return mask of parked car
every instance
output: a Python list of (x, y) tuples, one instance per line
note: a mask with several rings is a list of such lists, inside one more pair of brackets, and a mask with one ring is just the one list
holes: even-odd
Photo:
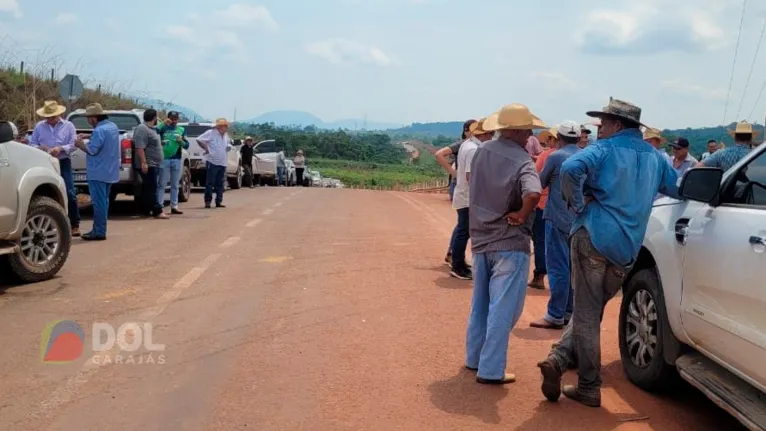
[(716, 168), (690, 169), (681, 180), (680, 193), (684, 201), (662, 198), (657, 201), (651, 215), (646, 235), (636, 263), (626, 279), (619, 319), (619, 344), (623, 367), (630, 381), (647, 390), (667, 389), (678, 374), (751, 429), (766, 430), (766, 368), (762, 365), (766, 354), (766, 207), (766, 144), (762, 144), (726, 173)]
[[(134, 160), (135, 148), (132, 138), (134, 129), (143, 122), (143, 110), (137, 109), (128, 111), (106, 111), (110, 121), (114, 122), (120, 131), (121, 158), (120, 177), (119, 181), (111, 186), (110, 200), (114, 201), (119, 194), (132, 195), (137, 202), (140, 198), (142, 187), (141, 175), (134, 168)], [(87, 179), (86, 162), (86, 155), (82, 150), (76, 149), (71, 155), (74, 184), (80, 193), (89, 194)], [(191, 194), (191, 178), (189, 152), (182, 149), (182, 162), (183, 170), (179, 182), (179, 201), (184, 202), (189, 201)], [(92, 134), (92, 128), (84, 115), (85, 109), (80, 109), (69, 114), (67, 119), (73, 123), (78, 133)]]
[[(204, 187), (206, 179), (206, 164), (204, 152), (195, 139), (214, 127), (214, 123), (193, 123), (179, 123), (180, 126), (184, 127), (189, 145), (189, 156), (190, 162), (191, 184), (200, 187)], [(239, 150), (242, 144), (240, 140), (234, 141), (227, 135), (228, 144), (227, 147), (227, 178), (230, 188), (235, 189), (241, 189), (244, 175), (241, 158), (241, 154)]]
[(312, 171), (311, 174), (311, 186), (316, 187), (321, 187), (322, 185), (322, 179), (321, 175), (319, 171)]
[(71, 227), (68, 220), (66, 189), (61, 174), (58, 160), (44, 152), (13, 140), (12, 123), (0, 123), (0, 208), (0, 279), (6, 280), (13, 276), (24, 282), (35, 282), (49, 279), (56, 275), (66, 262), (71, 247)]
[(254, 144), (254, 152), (256, 156), (254, 160), (254, 172), (259, 180), (261, 185), (277, 185), (277, 176), (276, 157), (277, 159), (276, 142), (273, 140), (264, 140)]

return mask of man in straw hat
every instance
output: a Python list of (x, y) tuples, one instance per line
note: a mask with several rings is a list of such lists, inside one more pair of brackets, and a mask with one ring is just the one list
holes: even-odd
[(580, 126), (574, 121), (566, 120), (558, 128), (558, 132), (561, 148), (552, 153), (548, 158), (540, 175), (541, 186), (550, 188), (550, 196), (544, 212), (545, 230), (545, 257), (550, 289), (550, 296), (545, 316), (541, 319), (531, 323), (531, 327), (550, 329), (562, 329), (570, 319), (573, 308), (573, 298), (570, 280), (570, 257), (568, 239), (572, 224), (574, 220), (574, 212), (569, 208), (562, 195), (561, 167), (568, 158), (580, 151), (578, 144), (581, 136)]
[(77, 201), (77, 197), (73, 179), (72, 165), (70, 156), (76, 149), (74, 144), (76, 137), (76, 131), (73, 123), (61, 118), (66, 109), (55, 101), (45, 101), (43, 107), (37, 110), (36, 114), (44, 119), (36, 123), (28, 144), (48, 152), (59, 160), (61, 175), (66, 187), (68, 200), (68, 214), (72, 231), (72, 236), (79, 237), (80, 214)]
[(507, 353), (510, 333), (520, 317), (523, 309), (529, 268), (530, 240), (533, 220), (532, 215), (540, 199), (542, 190), (534, 162), (524, 148), (534, 129), (548, 128), (539, 118), (533, 115), (526, 105), (511, 103), (486, 119), (482, 126), (485, 131), (498, 132), (497, 138), (489, 141), (477, 149), (473, 161), (470, 182), (470, 233), (472, 245), (474, 280), (473, 295), (466, 340), (466, 368), (477, 371), (477, 382), (487, 384), (502, 384), (515, 382), (515, 375), (506, 372)]
[[(645, 234), (654, 198), (658, 192), (671, 196), (677, 196), (677, 173), (643, 138), (641, 131), (641, 109), (633, 104), (611, 98), (609, 104), (601, 110), (588, 112), (588, 116), (600, 118), (602, 122), (602, 139), (571, 156), (561, 165), (561, 181), (563, 198), (576, 214), (571, 230), (570, 243), (571, 269), (575, 306), (573, 316), (562, 337), (554, 346), (547, 359), (538, 363), (543, 377), (542, 392), (549, 401), (557, 401), (562, 393), (569, 398), (587, 406), (596, 407), (601, 405), (600, 350), (600, 322), (605, 305), (619, 291), (628, 270), (634, 264)], [(576, 361), (578, 369), (578, 385), (561, 387), (561, 376)]]
[(643, 139), (655, 149), (661, 157), (669, 163), (671, 163), (672, 159), (668, 153), (661, 148), (668, 140), (662, 136), (660, 130), (655, 128), (646, 127), (643, 133)]
[(88, 144), (84, 142), (86, 135), (78, 135), (74, 145), (86, 153), (86, 168), (89, 191), (93, 210), (93, 226), (90, 232), (82, 235), (83, 240), (105, 240), (107, 235), (107, 222), (111, 185), (119, 181), (121, 158), (119, 131), (116, 125), (108, 119), (106, 113), (100, 104), (94, 103), (87, 106), (84, 114), (89, 124), (93, 128)]
[(228, 129), (228, 121), (224, 118), (217, 118), (214, 129), (209, 129), (197, 138), (197, 141), (205, 152), (206, 160), (206, 182), (204, 200), (205, 208), (211, 208), (214, 189), (216, 194), (216, 208), (226, 208), (223, 203), (224, 183), (226, 176), (226, 168), (228, 163), (227, 156), (229, 138), (227, 133)]
[(466, 247), (470, 237), (469, 224), (469, 186), (473, 159), (476, 151), (482, 143), (491, 139), (492, 133), (483, 129), (482, 125), (484, 119), (471, 123), (470, 130), (471, 138), (467, 139), (460, 147), (456, 159), (456, 184), (452, 204), (457, 213), (457, 224), (453, 233), (453, 239), (451, 243), (451, 276), (463, 280), (472, 280), (471, 268), (466, 261)]
[(735, 141), (733, 146), (717, 151), (713, 154), (697, 164), (697, 166), (714, 167), (721, 168), (724, 172), (727, 171), (748, 154), (752, 148), (754, 141), (758, 136), (758, 132), (754, 131), (752, 124), (742, 121), (737, 124), (734, 130), (729, 129), (728, 131)]
[[(547, 273), (545, 258), (545, 222), (543, 218), (543, 214), (547, 201), (549, 191), (547, 187), (542, 189), (541, 198), (535, 211), (535, 218), (533, 222), (532, 236), (534, 249), (534, 264), (533, 277), (528, 284), (529, 287), (542, 290), (545, 288), (544, 280)], [(557, 149), (558, 143), (558, 132), (556, 127), (542, 131), (537, 137), (546, 148), (538, 157), (535, 161), (536, 169), (539, 174), (543, 169), (545, 162), (550, 154)]]

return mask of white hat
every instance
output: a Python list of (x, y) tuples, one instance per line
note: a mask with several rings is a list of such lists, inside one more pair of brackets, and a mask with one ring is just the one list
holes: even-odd
[(558, 126), (558, 134), (562, 136), (576, 138), (580, 136), (580, 125), (572, 120), (567, 120), (563, 122)]

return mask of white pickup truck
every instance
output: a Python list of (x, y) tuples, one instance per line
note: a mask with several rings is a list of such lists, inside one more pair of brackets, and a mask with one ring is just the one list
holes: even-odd
[[(196, 138), (200, 136), (205, 132), (214, 127), (214, 123), (179, 123), (180, 126), (184, 127), (189, 145), (190, 170), (191, 174), (191, 183), (199, 187), (204, 187), (206, 179), (206, 163), (203, 149), (198, 144)], [(235, 141), (227, 136), (228, 143), (227, 150), (227, 175), (228, 183), (231, 189), (240, 189), (242, 186), (244, 174), (242, 165), (240, 149), (242, 142), (238, 140)]]
[(691, 169), (682, 178), (680, 190), (683, 202), (665, 197), (656, 201), (637, 262), (625, 281), (619, 321), (619, 343), (623, 367), (630, 381), (647, 390), (668, 389), (681, 376), (752, 430), (766, 430), (766, 262), (766, 144), (762, 144), (727, 172), (714, 168)]
[[(136, 109), (128, 111), (106, 111), (110, 121), (116, 124), (120, 132), (121, 159), (120, 176), (118, 183), (112, 185), (110, 200), (115, 200), (118, 194), (132, 195), (136, 200), (140, 199), (141, 189), (141, 177), (134, 167), (133, 155), (135, 150), (132, 139), (134, 128), (142, 123), (144, 110)], [(74, 180), (75, 185), (79, 192), (87, 194), (88, 188), (86, 166), (86, 156), (84, 152), (78, 149), (71, 155)], [(191, 176), (189, 155), (188, 151), (182, 150), (182, 157), (183, 172), (179, 181), (179, 201), (186, 202), (191, 198)], [(77, 110), (68, 115), (67, 119), (73, 123), (78, 133), (91, 134), (93, 129), (88, 123), (83, 110)]]

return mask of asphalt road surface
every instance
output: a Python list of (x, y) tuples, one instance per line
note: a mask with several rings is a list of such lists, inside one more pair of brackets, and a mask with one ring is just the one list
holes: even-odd
[[(84, 243), (76, 239), (68, 262), (56, 279), (34, 285), (0, 287), (0, 425), (2, 430), (361, 430), (465, 430), (469, 429), (538, 430), (738, 430), (738, 423), (690, 387), (668, 396), (648, 395), (630, 384), (623, 375), (616, 343), (618, 299), (610, 305), (603, 326), (603, 408), (592, 409), (564, 400), (554, 405), (543, 400), (536, 362), (544, 357), (559, 332), (528, 328), (529, 322), (543, 316), (548, 292), (529, 291), (523, 316), (511, 338), (508, 370), (517, 374), (518, 382), (504, 387), (479, 386), (463, 367), (465, 329), (472, 284), (450, 278), (442, 261), (455, 216), (444, 196), (334, 189), (262, 188), (226, 192), (226, 209), (204, 210), (199, 193), (183, 208), (187, 213), (167, 221), (134, 218), (125, 209), (128, 202), (118, 202), (109, 223), (108, 242)], [(166, 345), (164, 350), (92, 352), (89, 329), (93, 323), (150, 322), (153, 343)], [(81, 358), (61, 365), (41, 363), (41, 335), (47, 324), (60, 319), (77, 321), (89, 335)]]

